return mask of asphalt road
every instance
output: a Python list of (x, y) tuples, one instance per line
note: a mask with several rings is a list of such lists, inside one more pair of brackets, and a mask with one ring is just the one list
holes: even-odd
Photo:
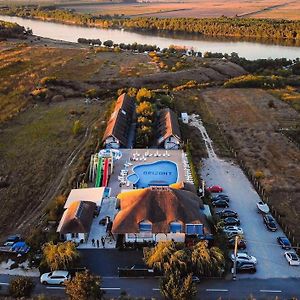
[[(206, 280), (201, 282), (197, 287), (198, 290), (197, 299), (201, 299), (214, 300), (219, 298), (224, 299), (238, 300), (243, 299), (247, 299), (251, 295), (257, 299), (275, 299), (276, 295), (282, 299), (290, 299), (293, 297), (300, 297), (299, 279), (270, 279), (266, 280), (256, 279), (240, 279), (236, 281), (226, 280)], [(131, 278), (105, 277), (103, 279), (102, 289), (105, 291), (107, 297), (118, 297), (122, 291), (126, 291), (128, 295), (135, 297), (144, 297), (149, 298), (153, 297), (157, 299), (162, 299), (159, 290), (159, 280), (156, 278)], [(64, 287), (56, 286), (44, 286), (38, 283), (38, 278), (34, 278), (37, 284), (34, 291), (34, 295), (43, 294), (50, 296), (65, 296), (65, 291)], [(5, 294), (8, 287), (8, 283), (12, 276), (0, 275), (0, 294)]]

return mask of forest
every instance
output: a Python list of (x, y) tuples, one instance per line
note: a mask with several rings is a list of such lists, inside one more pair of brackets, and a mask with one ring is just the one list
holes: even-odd
[(206, 36), (223, 36), (234, 37), (257, 38), (291, 40), (300, 40), (300, 21), (262, 19), (254, 19), (232, 18), (225, 17), (217, 18), (204, 18), (200, 19), (194, 18), (161, 18), (149, 17), (127, 18), (120, 16), (111, 17), (107, 16), (94, 16), (87, 14), (79, 14), (65, 10), (58, 10), (52, 7), (47, 7), (42, 9), (38, 7), (15, 7), (9, 8), (8, 7), (0, 9), (0, 14), (54, 21), (65, 23), (99, 27), (102, 28), (124, 28), (134, 30), (161, 31), (166, 31), (190, 33), (200, 34)]

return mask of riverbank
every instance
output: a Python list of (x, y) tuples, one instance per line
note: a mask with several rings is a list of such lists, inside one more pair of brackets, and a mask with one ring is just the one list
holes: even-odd
[(38, 21), (39, 20), (27, 19), (18, 17), (0, 16), (0, 19), (11, 22), (15, 22), (27, 28), (30, 27), (35, 35), (58, 40), (62, 40), (70, 42), (77, 42), (78, 38), (95, 39), (100, 39), (103, 43), (106, 39), (118, 44), (122, 43), (131, 44), (136, 43), (140, 44), (157, 45), (160, 49), (169, 48), (170, 45), (176, 45), (176, 46), (202, 52), (209, 52), (238, 53), (240, 57), (244, 57), (251, 60), (266, 58), (280, 58), (284, 57), (288, 59), (294, 59), (299, 57), (299, 48), (290, 46), (281, 46), (270, 44), (263, 44), (259, 42), (247, 42), (240, 39), (236, 39), (232, 40), (227, 38), (210, 39), (206, 37), (198, 37), (194, 35), (169, 35), (165, 33), (160, 35), (154, 33), (150, 35), (143, 31), (138, 33), (125, 30), (109, 29), (102, 29), (98, 28), (73, 25), (67, 25), (58, 23)]

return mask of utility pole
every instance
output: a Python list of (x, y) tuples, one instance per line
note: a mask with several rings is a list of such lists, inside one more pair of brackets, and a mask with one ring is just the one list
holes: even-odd
[(237, 234), (235, 237), (234, 257), (234, 262), (233, 271), (233, 275), (232, 279), (235, 280), (236, 280), (236, 270), (237, 260), (237, 256), (238, 240), (239, 238)]

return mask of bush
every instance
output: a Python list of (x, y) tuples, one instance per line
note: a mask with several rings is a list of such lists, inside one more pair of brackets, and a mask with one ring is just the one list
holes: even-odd
[(97, 96), (97, 90), (95, 89), (91, 89), (87, 90), (85, 94), (87, 96), (85, 97), (92, 98), (93, 98)]
[(248, 75), (244, 75), (242, 76), (236, 77), (228, 80), (228, 81), (224, 83), (224, 87), (229, 88), (270, 88), (279, 87), (277, 88), (283, 87), (286, 85), (286, 81), (284, 78), (277, 76), (262, 76)]
[(138, 116), (150, 117), (150, 118), (152, 117), (154, 113), (154, 109), (152, 104), (149, 102), (146, 101), (141, 103), (136, 107), (136, 112)]
[(45, 77), (40, 80), (40, 84), (43, 86), (47, 85), (48, 84), (52, 84), (57, 82), (57, 77), (51, 76), (53, 77)]
[(72, 130), (73, 134), (75, 135), (79, 134), (82, 129), (82, 126), (80, 120), (78, 120), (74, 121), (74, 122)]
[(150, 90), (149, 90), (145, 88), (140, 88), (142, 89), (139, 89), (137, 93), (136, 98), (138, 102), (149, 101), (152, 97), (153, 96)]
[(261, 179), (265, 177), (264, 173), (262, 172), (264, 171), (257, 170), (254, 175), (255, 178), (257, 179)]
[(16, 298), (26, 297), (30, 297), (32, 291), (35, 285), (34, 284), (31, 278), (27, 277), (18, 277), (10, 281), (9, 287), (9, 291), (10, 295)]

